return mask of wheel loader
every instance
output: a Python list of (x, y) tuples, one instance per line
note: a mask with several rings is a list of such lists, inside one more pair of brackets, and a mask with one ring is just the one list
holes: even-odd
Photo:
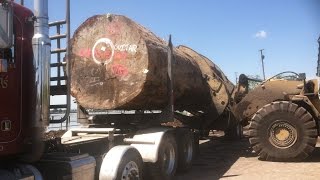
[[(257, 153), (261, 160), (280, 161), (299, 161), (304, 159), (312, 153), (316, 145), (319, 132), (320, 109), (319, 90), (319, 83), (317, 79), (306, 80), (305, 73), (299, 74), (289, 71), (280, 73), (264, 81), (250, 78), (243, 74), (239, 78), (237, 89), (234, 94), (234, 113), (237, 118), (240, 119), (243, 126), (249, 125), (249, 141), (255, 153)], [(252, 88), (252, 81), (261, 81), (256, 87)], [(320, 37), (318, 40), (319, 45), (318, 68), (319, 69), (320, 53)], [(319, 70), (317, 74), (319, 77)]]

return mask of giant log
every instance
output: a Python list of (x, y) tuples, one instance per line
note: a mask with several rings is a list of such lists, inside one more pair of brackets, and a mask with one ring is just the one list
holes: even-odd
[[(113, 109), (148, 110), (161, 109), (165, 108), (168, 103), (167, 78), (167, 42), (155, 35), (150, 31), (126, 17), (119, 15), (97, 15), (90, 18), (83, 23), (75, 32), (70, 44), (70, 51), (69, 61), (71, 65), (71, 92), (81, 106), (88, 109)], [(174, 102), (177, 109), (199, 112), (199, 111), (212, 113), (218, 115), (229, 105), (231, 93), (233, 89), (233, 85), (213, 62), (189, 48), (184, 46), (173, 48), (174, 61), (173, 66), (174, 88)]]

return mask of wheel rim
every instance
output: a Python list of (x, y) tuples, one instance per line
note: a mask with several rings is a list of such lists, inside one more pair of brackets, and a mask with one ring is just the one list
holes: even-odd
[(285, 121), (279, 120), (274, 123), (271, 126), (269, 130), (269, 139), (270, 143), (276, 147), (283, 149), (289, 148), (290, 147), (294, 145), (297, 140), (297, 132), (296, 128), (287, 122)]
[(185, 155), (185, 159), (187, 163), (190, 163), (192, 161), (193, 153), (193, 146), (192, 142), (188, 140), (188, 141), (184, 146), (184, 147), (183, 151)]
[(163, 162), (163, 166), (164, 170), (168, 175), (172, 173), (174, 169), (175, 163), (176, 163), (175, 160), (175, 152), (174, 148), (172, 144), (168, 144), (164, 151), (163, 157), (162, 158)]
[(131, 161), (127, 163), (123, 170), (121, 179), (124, 180), (136, 180), (140, 179), (139, 174), (139, 170), (138, 165), (133, 161)]

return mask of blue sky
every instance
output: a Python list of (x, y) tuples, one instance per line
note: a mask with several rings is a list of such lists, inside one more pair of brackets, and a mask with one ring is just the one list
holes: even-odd
[[(88, 1), (80, 0), (71, 0), (71, 14), (72, 32), (84, 21), (89, 17), (96, 14), (104, 14), (109, 13), (126, 15), (149, 29), (162, 38), (167, 39), (170, 33), (173, 37), (173, 42), (176, 46), (181, 44), (186, 45), (206, 56), (218, 65), (223, 70), (230, 80), (235, 81), (235, 72), (253, 75), (260, 75), (262, 78), (262, 73), (259, 49), (265, 49), (265, 66), (266, 76), (269, 77), (277, 73), (288, 70), (299, 72), (305, 72), (309, 78), (315, 77), (318, 49), (318, 45), (317, 40), (320, 34), (320, 0), (314, 0), (211, 0), (194, 1), (188, 0), (163, 0), (159, 1), (141, 0), (92, 0)], [(64, 15), (64, 6), (65, 4), (63, 0), (49, 0), (49, 9), (50, 21), (63, 19)], [(32, 0), (25, 0), (26, 5), (32, 8)]]
[[(316, 72), (316, 65), (318, 45), (317, 40), (320, 34), (320, 0), (314, 0), (229, 0), (177, 1), (163, 0), (159, 1), (141, 0), (132, 1), (120, 0), (92, 0), (88, 1), (80, 0), (71, 0), (71, 14), (72, 32), (84, 21), (89, 17), (95, 14), (104, 14), (109, 13), (126, 15), (149, 29), (162, 38), (167, 39), (168, 35), (172, 33), (174, 45), (184, 44), (194, 49), (214, 61), (225, 73), (231, 80), (235, 80), (235, 72), (253, 75), (262, 75), (259, 49), (265, 49), (265, 64), (266, 76), (268, 77), (282, 71), (290, 70), (298, 72), (306, 72), (308, 77), (314, 77)], [(49, 10), (50, 20), (59, 20), (64, 17), (64, 0), (49, 0)], [(32, 0), (25, 0), (26, 6), (31, 6)]]

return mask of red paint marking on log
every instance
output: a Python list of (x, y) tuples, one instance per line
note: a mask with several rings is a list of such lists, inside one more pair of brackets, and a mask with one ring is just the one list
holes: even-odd
[(114, 58), (114, 59), (119, 60), (125, 60), (127, 57), (127, 52), (115, 51)]
[(104, 51), (95, 49), (95, 54), (96, 58), (100, 59), (101, 60), (110, 59), (111, 55), (112, 55), (112, 53), (109, 49)]
[[(112, 54), (111, 50), (108, 50), (110, 49), (104, 51), (96, 49), (95, 50), (95, 54), (96, 58), (103, 60), (105, 59), (109, 59)], [(90, 52), (92, 52), (90, 48), (83, 48), (78, 51), (77, 55), (84, 58), (90, 58), (92, 57), (92, 53)]]
[(82, 50), (81, 48), (77, 54), (78, 56), (82, 57), (87, 58), (91, 57), (91, 49), (87, 48), (83, 48)]
[(114, 75), (119, 77), (123, 77), (128, 75), (128, 71), (127, 67), (124, 66), (120, 64), (116, 64), (112, 65), (112, 68), (111, 68)]

